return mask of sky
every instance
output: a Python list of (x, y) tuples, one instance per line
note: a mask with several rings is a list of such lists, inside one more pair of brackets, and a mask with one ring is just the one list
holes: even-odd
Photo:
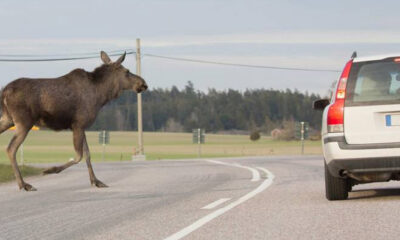
[[(340, 71), (355, 49), (360, 56), (390, 53), (400, 53), (399, 1), (391, 0), (372, 1), (368, 0), (339, 0), (331, 1), (309, 0), (245, 0), (241, 1), (229, 0), (148, 0), (144, 1), (126, 0), (100, 1), (90, 0), (71, 0), (65, 1), (43, 0), (1, 0), (0, 5), (0, 55), (15, 54), (65, 55), (136, 48), (136, 37), (141, 39), (142, 53), (174, 57), (243, 64), (299, 68), (326, 69)], [(313, 72), (250, 68), (175, 61), (151, 57), (145, 55), (142, 60), (142, 74), (151, 88), (169, 88), (175, 85), (182, 90), (189, 80), (193, 83), (195, 88), (204, 91), (213, 88), (220, 90), (234, 89), (243, 91), (247, 89), (296, 89), (303, 92), (326, 94), (332, 84), (339, 76), (340, 72)], [(32, 63), (0, 62), (0, 86), (4, 86), (11, 81), (20, 77), (44, 78), (61, 76), (78, 67), (90, 71), (101, 64), (100, 58), (88, 60)], [(129, 54), (123, 65), (135, 72), (135, 57)]]

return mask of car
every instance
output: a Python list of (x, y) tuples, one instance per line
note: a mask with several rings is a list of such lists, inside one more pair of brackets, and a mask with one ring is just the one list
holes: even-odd
[(393, 180), (400, 180), (400, 54), (393, 54), (365, 57), (358, 57), (354, 52), (352, 57), (346, 64), (333, 93), (331, 99), (321, 99), (313, 102), (313, 108), (317, 110), (323, 110), (321, 132), (325, 171), (326, 199), (331, 200), (343, 200), (348, 198), (348, 194), (354, 185), (363, 183), (382, 182)]

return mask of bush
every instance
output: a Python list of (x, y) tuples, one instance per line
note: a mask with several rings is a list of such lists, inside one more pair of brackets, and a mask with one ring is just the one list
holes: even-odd
[(277, 140), (281, 139), (281, 135), (283, 134), (283, 130), (281, 129), (276, 128), (272, 130), (270, 134), (273, 140)]
[(280, 140), (288, 141), (296, 139), (295, 138), (295, 122), (292, 120), (286, 120), (284, 121), (283, 122), (283, 131), (281, 135), (280, 136)]
[(260, 132), (258, 131), (253, 131), (252, 133), (251, 131), (250, 138), (252, 141), (256, 141), (260, 139)]
[(282, 127), (281, 129), (277, 128), (271, 131), (271, 135), (273, 140), (280, 140), (287, 141), (294, 140), (295, 138), (295, 122), (292, 120), (284, 120), (282, 124), (283, 129)]

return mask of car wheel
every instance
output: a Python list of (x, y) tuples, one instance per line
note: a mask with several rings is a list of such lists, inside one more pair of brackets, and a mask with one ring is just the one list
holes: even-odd
[(335, 177), (331, 175), (325, 162), (324, 160), (325, 170), (325, 180), (326, 194), (326, 198), (329, 200), (344, 200), (348, 198), (348, 192), (351, 187), (350, 183), (348, 179)]

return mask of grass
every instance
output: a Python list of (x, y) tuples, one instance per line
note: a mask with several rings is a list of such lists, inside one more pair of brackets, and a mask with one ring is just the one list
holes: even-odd
[[(301, 153), (301, 143), (298, 141), (274, 141), (269, 137), (262, 136), (260, 140), (254, 142), (250, 141), (249, 136), (239, 135), (228, 135), (206, 134), (206, 143), (201, 145), (202, 158), (223, 157), (254, 156), (277, 155), (295, 155)], [(29, 176), (40, 174), (42, 169), (27, 166), (32, 163), (43, 163), (66, 162), (75, 155), (72, 143), (72, 133), (68, 131), (58, 132), (39, 130), (41, 131), (31, 131), (24, 143), (23, 147), (24, 165), (19, 168), (24, 176)], [(192, 143), (192, 133), (185, 133), (144, 132), (144, 147), (147, 160), (197, 158), (198, 154), (198, 145)], [(110, 142), (105, 149), (105, 161), (124, 161), (131, 160), (131, 157), (136, 150), (137, 142), (137, 132), (110, 132)], [(5, 150), (14, 132), (10, 130), (0, 135), (0, 182), (13, 180), (14, 176), (7, 156)], [(91, 153), (92, 161), (102, 161), (102, 153), (103, 149), (102, 145), (98, 143), (98, 132), (87, 132), (87, 137)], [(320, 141), (305, 141), (305, 154), (321, 154), (321, 145)], [(21, 166), (21, 151), (19, 150), (17, 157)]]
[[(10, 165), (8, 164), (0, 164), (0, 183), (3, 182), (10, 181), (15, 179), (14, 174)], [(41, 173), (43, 169), (27, 166), (26, 165), (20, 167), (21, 175), (22, 173), (23, 177), (37, 175)]]
[[(261, 139), (255, 142), (250, 141), (249, 136), (239, 135), (228, 135), (206, 134), (206, 143), (201, 146), (202, 157), (224, 157), (247, 156), (276, 155), (295, 155), (301, 153), (301, 143), (298, 141), (274, 141), (269, 137), (262, 136)], [(23, 144), (24, 163), (66, 162), (75, 155), (73, 150), (72, 139), (72, 133), (68, 131), (63, 132), (41, 131), (31, 131)], [(185, 133), (144, 132), (144, 148), (147, 160), (197, 158), (198, 146), (192, 143), (192, 133)], [(106, 146), (105, 160), (110, 161), (123, 161), (130, 160), (137, 147), (137, 132), (110, 132), (110, 144)], [(87, 137), (93, 161), (102, 161), (102, 145), (98, 143), (98, 132), (87, 132)], [(14, 132), (10, 130), (0, 135), (0, 163), (10, 163), (4, 151)], [(321, 143), (318, 141), (305, 141), (305, 154), (321, 154)], [(20, 150), (17, 155), (20, 159)]]

